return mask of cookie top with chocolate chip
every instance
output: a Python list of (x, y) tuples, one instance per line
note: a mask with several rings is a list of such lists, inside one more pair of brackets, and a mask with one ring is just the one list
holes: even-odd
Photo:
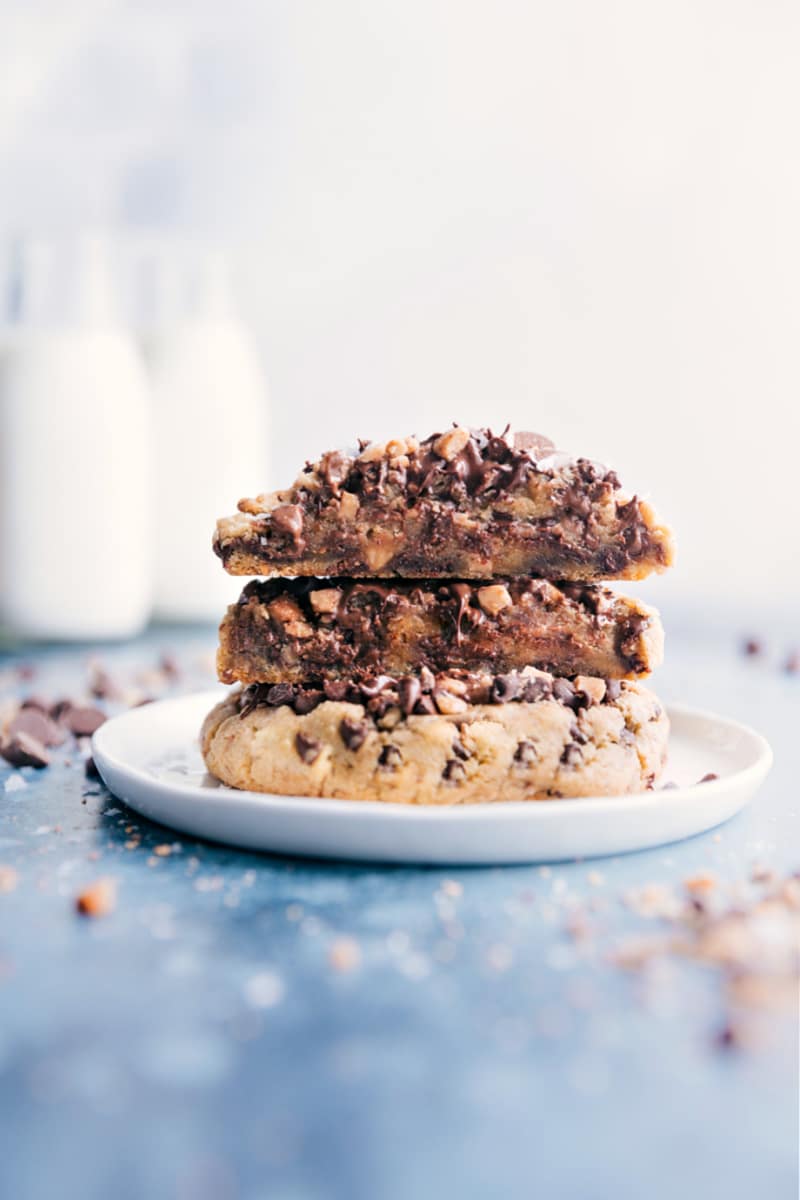
[(615, 472), (589, 459), (562, 454), (542, 435), (456, 426), (420, 441), (412, 436), (379, 443), (361, 442), (353, 452), (331, 451), (306, 466), (293, 485), (285, 490), (240, 501), (237, 515), (219, 520), (213, 546), (231, 574), (384, 576), (484, 579), (497, 575), (530, 575), (556, 580), (594, 580), (641, 577), (666, 568), (672, 561), (672, 538), (646, 503), (623, 491)]

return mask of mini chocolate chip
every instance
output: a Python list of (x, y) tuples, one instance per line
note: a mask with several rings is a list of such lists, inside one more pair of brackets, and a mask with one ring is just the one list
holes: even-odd
[(77, 737), (87, 737), (92, 735), (107, 719), (105, 714), (99, 709), (86, 706), (69, 707), (65, 715), (66, 724), (72, 733)]
[(421, 693), (421, 688), (419, 680), (413, 676), (405, 676), (399, 682), (398, 688), (400, 705), (404, 714), (407, 715), (412, 713)]
[(359, 750), (366, 739), (368, 732), (368, 727), (366, 721), (359, 721), (345, 716), (340, 723), (339, 728), (339, 733), (347, 749), (354, 752)]
[(714, 781), (719, 779), (719, 775), (713, 772), (709, 772), (702, 777), (698, 782), (702, 783)]
[(529, 739), (523, 739), (518, 744), (514, 756), (514, 760), (524, 766), (529, 766), (536, 761), (538, 754), (534, 743)]
[(36, 738), (22, 730), (0, 743), (0, 755), (10, 764), (15, 767), (30, 766), (37, 768), (46, 767), (50, 761), (50, 757), (45, 746)]
[(561, 763), (568, 766), (575, 766), (577, 762), (581, 760), (582, 754), (580, 745), (576, 741), (571, 741), (565, 745), (560, 759)]
[(20, 732), (24, 732), (45, 746), (59, 746), (65, 741), (65, 734), (62, 728), (45, 713), (38, 708), (29, 707), (22, 709), (10, 723), (7, 728), (6, 733), (9, 738)]
[(293, 707), (295, 712), (299, 715), (304, 715), (310, 712), (318, 706), (325, 699), (324, 692), (320, 689), (304, 689), (299, 691), (295, 698)]
[(494, 703), (503, 704), (512, 701), (518, 696), (520, 689), (520, 683), (518, 677), (514, 673), (499, 675), (493, 679), (491, 689), (491, 698)]
[(414, 713), (418, 715), (424, 715), (433, 714), (438, 711), (431, 695), (424, 694), (417, 701), (414, 708)]
[(466, 748), (458, 737), (455, 737), (453, 741), (452, 749), (457, 758), (464, 760), (471, 758), (471, 752)]
[(297, 732), (295, 739), (295, 747), (298, 754), (304, 763), (311, 765), (319, 756), (322, 749), (322, 745), (320, 741), (308, 736), (302, 732)]
[(756, 638), (752, 637), (745, 640), (742, 647), (743, 653), (747, 656), (752, 657), (756, 657), (762, 654), (764, 650), (764, 645), (762, 641)]
[(402, 755), (398, 747), (392, 744), (387, 744), (381, 751), (378, 761), (378, 765), (383, 768), (392, 771), (396, 770), (402, 762)]
[(276, 707), (289, 704), (292, 702), (295, 696), (295, 689), (293, 685), (284, 682), (270, 686), (266, 694), (266, 703), (271, 706)]
[(571, 699), (574, 694), (574, 686), (567, 680), (562, 678), (558, 678), (553, 681), (552, 690), (554, 698), (562, 703)]
[(462, 762), (455, 758), (447, 760), (441, 776), (449, 782), (460, 783), (466, 778), (466, 772)]
[(535, 678), (528, 680), (525, 684), (523, 694), (523, 698), (526, 703), (534, 703), (542, 700), (551, 698), (553, 694), (553, 690), (551, 681), (545, 678)]
[(620, 681), (612, 679), (606, 679), (606, 694), (605, 699), (610, 702), (616, 701), (621, 694), (622, 688)]

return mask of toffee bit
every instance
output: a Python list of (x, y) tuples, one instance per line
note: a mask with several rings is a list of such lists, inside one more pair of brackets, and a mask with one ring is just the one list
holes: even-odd
[(77, 911), (82, 915), (95, 918), (109, 915), (116, 908), (117, 890), (115, 881), (110, 878), (100, 878), (77, 895), (75, 903)]

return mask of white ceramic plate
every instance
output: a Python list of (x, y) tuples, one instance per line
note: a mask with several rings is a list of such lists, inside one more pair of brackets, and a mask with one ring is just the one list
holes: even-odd
[[(669, 709), (672, 726), (669, 762), (663, 779), (678, 782), (678, 788), (612, 798), (497, 803), (434, 808), (387, 803), (290, 797), (232, 790), (206, 774), (198, 747), (198, 732), (205, 715), (223, 693), (216, 691), (153, 703), (108, 720), (93, 736), (93, 755), (103, 780), (111, 791), (143, 816), (187, 834), (252, 849), (294, 855), (388, 862), (439, 864), (503, 864), (557, 860), (612, 854), (651, 847), (705, 831), (730, 818), (752, 798), (769, 770), (773, 756), (765, 739), (740, 723), (678, 705)], [(700, 784), (696, 781), (713, 771), (720, 779)]]

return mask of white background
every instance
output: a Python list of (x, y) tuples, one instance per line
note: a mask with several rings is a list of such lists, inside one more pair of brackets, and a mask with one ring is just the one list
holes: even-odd
[(0, 231), (159, 228), (210, 239), (231, 250), (241, 306), (263, 349), (273, 391), (274, 456), (286, 481), (308, 454), (364, 436), (429, 431), (450, 422), (514, 424), (548, 433), (562, 446), (615, 464), (626, 482), (648, 493), (679, 532), (680, 566), (644, 589), (651, 598), (691, 601), (703, 621), (711, 598), (788, 606), (799, 602), (800, 328), (800, 6), (794, 1), (678, 0), (670, 4), (482, 0), (227, 0), (225, 4), (200, 0), (0, 0)]

